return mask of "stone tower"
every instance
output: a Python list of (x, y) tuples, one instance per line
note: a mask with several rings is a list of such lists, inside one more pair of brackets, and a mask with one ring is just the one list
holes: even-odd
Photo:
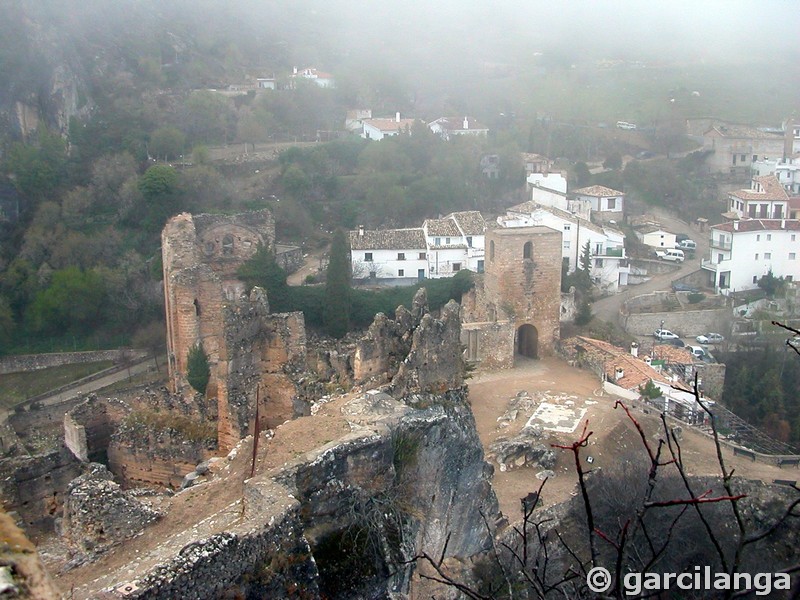
[(561, 258), (562, 235), (559, 231), (546, 227), (534, 227), (489, 229), (486, 233), (485, 274), (473, 290), (462, 298), (462, 342), (466, 347), (466, 360), (491, 368), (512, 367), (516, 355), (536, 358), (553, 354), (555, 343), (559, 337)]

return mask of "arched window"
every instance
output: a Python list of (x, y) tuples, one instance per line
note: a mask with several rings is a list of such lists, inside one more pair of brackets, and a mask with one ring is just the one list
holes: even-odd
[(200, 304), (199, 303), (197, 299), (194, 299), (193, 303), (194, 305), (196, 316), (200, 316), (201, 314)]
[(234, 237), (230, 234), (226, 234), (223, 238), (222, 247), (222, 251), (223, 255), (232, 255), (234, 250)]
[(524, 244), (523, 251), (523, 258), (526, 259), (532, 259), (533, 251), (533, 247), (532, 242), (529, 241)]
[(494, 261), (495, 249), (495, 244), (493, 240), (490, 241), (489, 252), (489, 258), (492, 263)]

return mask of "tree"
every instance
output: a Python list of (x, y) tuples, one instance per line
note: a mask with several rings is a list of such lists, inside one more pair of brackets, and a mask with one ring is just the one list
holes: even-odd
[(348, 245), (343, 230), (339, 229), (334, 235), (331, 247), (326, 280), (326, 302), (323, 315), (326, 332), (332, 337), (341, 338), (347, 333), (349, 327), (350, 295), (350, 270), (348, 258)]
[(210, 376), (210, 369), (207, 355), (204, 350), (201, 344), (198, 343), (190, 349), (188, 354), (187, 369), (187, 382), (198, 392), (205, 395)]
[(603, 163), (603, 167), (607, 169), (617, 170), (622, 168), (622, 156), (618, 151), (614, 151), (607, 156)]
[(760, 278), (757, 283), (759, 288), (764, 290), (769, 298), (774, 298), (776, 294), (781, 293), (785, 286), (785, 281), (783, 277), (775, 277), (771, 269), (770, 269), (767, 274)]
[(173, 159), (183, 154), (186, 141), (186, 137), (183, 132), (174, 127), (162, 127), (155, 130), (151, 135), (148, 150), (151, 155), (157, 158), (163, 158), (166, 160)]
[(51, 284), (45, 289), (37, 293), (28, 311), (28, 317), (34, 330), (53, 334), (70, 333), (84, 333), (98, 326), (102, 320), (102, 313), (106, 297), (106, 290), (103, 278), (94, 270), (82, 270), (75, 266), (53, 272)]
[(663, 393), (659, 387), (655, 385), (652, 379), (649, 379), (645, 385), (639, 387), (639, 392), (642, 397), (646, 399), (653, 399), (661, 397)]
[(271, 248), (260, 245), (255, 254), (240, 266), (237, 272), (238, 277), (251, 288), (257, 286), (265, 289), (271, 312), (284, 312), (292, 310), (290, 299), (290, 289), (286, 282), (287, 274), (277, 263), (274, 252)]
[(588, 185), (591, 179), (591, 174), (588, 167), (587, 163), (580, 161), (582, 162), (577, 162), (574, 166), (573, 173), (575, 178), (576, 186), (581, 187)]

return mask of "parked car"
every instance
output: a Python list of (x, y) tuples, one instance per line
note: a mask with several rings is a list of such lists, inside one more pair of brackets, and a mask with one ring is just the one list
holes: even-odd
[(697, 293), (698, 289), (689, 285), (681, 283), (673, 283), (672, 287), (673, 291), (678, 292), (682, 292)]
[(666, 329), (656, 329), (653, 335), (655, 339), (662, 341), (676, 339), (680, 338), (678, 335)]
[(675, 262), (680, 263), (684, 262), (685, 257), (683, 251), (679, 249), (669, 249), (665, 251), (656, 251), (656, 257), (662, 260)]
[(678, 338), (673, 338), (675, 339), (669, 339), (665, 340), (661, 343), (671, 345), (675, 347), (681, 348), (686, 346), (686, 343)]
[(699, 359), (704, 359), (707, 355), (706, 351), (702, 347), (698, 346), (687, 346), (685, 348), (691, 352), (693, 356)]
[(695, 251), (697, 246), (695, 241), (690, 239), (686, 239), (678, 242), (678, 248), (683, 249), (681, 250)]
[(724, 341), (724, 336), (718, 333), (709, 333), (704, 335), (700, 335), (696, 337), (696, 341), (702, 345), (715, 344), (720, 343)]

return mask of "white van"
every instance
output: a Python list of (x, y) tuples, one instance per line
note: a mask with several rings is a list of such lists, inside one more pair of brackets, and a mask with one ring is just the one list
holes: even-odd
[(683, 251), (679, 249), (671, 249), (664, 251), (657, 251), (656, 253), (657, 257), (663, 260), (667, 261), (671, 261), (681, 263), (684, 261), (685, 257)]
[(686, 239), (681, 241), (678, 245), (679, 248), (685, 250), (689, 250), (693, 251), (696, 250), (696, 242), (690, 239)]

